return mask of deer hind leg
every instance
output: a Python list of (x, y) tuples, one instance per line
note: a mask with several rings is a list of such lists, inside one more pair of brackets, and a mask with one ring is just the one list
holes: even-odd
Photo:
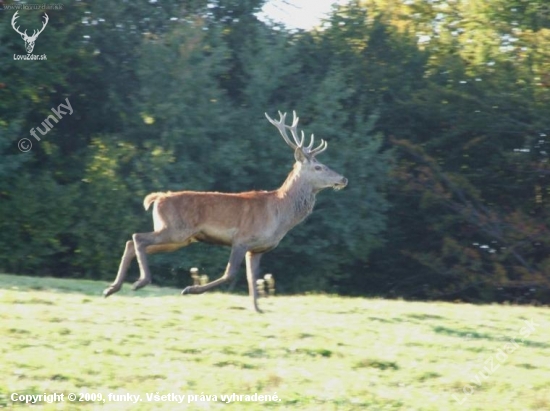
[(252, 302), (252, 307), (257, 313), (262, 313), (257, 304), (258, 293), (256, 281), (258, 279), (259, 275), (260, 260), (263, 254), (255, 254), (251, 252), (246, 252), (246, 266), (247, 278), (249, 290), (249, 294), (251, 298)]
[(138, 261), (140, 273), (139, 279), (132, 285), (132, 290), (137, 290), (151, 283), (151, 275), (147, 259), (147, 248), (150, 246), (158, 245), (167, 243), (166, 235), (166, 231), (156, 232), (144, 233), (137, 233), (132, 236), (134, 244), (136, 256)]
[(175, 234), (166, 230), (162, 230), (148, 233), (137, 233), (132, 236), (133, 240), (128, 241), (122, 258), (117, 276), (115, 280), (102, 294), (106, 297), (120, 290), (125, 279), (130, 264), (134, 257), (137, 257), (140, 270), (140, 276), (137, 282), (132, 285), (133, 289), (136, 290), (143, 287), (151, 282), (151, 275), (147, 260), (147, 254), (163, 252), (170, 252), (189, 245), (193, 240), (192, 231)]
[(246, 247), (242, 246), (234, 246), (231, 251), (231, 255), (224, 274), (219, 278), (204, 285), (198, 286), (189, 286), (184, 289), (181, 293), (182, 295), (191, 294), (201, 294), (213, 288), (225, 283), (229, 281), (235, 277), (245, 256), (246, 252)]
[(115, 280), (109, 287), (105, 289), (103, 293), (104, 297), (106, 297), (119, 291), (121, 288), (127, 273), (127, 271), (131, 262), (136, 255), (135, 250), (133, 239), (126, 242), (125, 250), (121, 260), (118, 272)]

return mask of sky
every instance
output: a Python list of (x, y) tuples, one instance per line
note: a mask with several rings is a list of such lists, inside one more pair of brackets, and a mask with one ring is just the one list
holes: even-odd
[(275, 21), (284, 23), (289, 29), (301, 29), (308, 30), (319, 24), (321, 19), (330, 12), (332, 3), (343, 3), (344, 0), (271, 0), (266, 3), (258, 17), (263, 20), (266, 17)]

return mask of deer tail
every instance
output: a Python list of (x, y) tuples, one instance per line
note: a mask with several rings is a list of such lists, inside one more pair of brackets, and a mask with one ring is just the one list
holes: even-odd
[(151, 204), (157, 200), (157, 199), (163, 195), (163, 193), (151, 193), (144, 198), (143, 205), (146, 211), (147, 210), (148, 210)]

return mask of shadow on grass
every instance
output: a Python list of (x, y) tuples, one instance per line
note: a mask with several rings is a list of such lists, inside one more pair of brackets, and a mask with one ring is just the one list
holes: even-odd
[(422, 320), (427, 320), (440, 319), (444, 320), (446, 318), (444, 317), (439, 315), (427, 314), (409, 314), (405, 315), (405, 316), (410, 318)]
[[(485, 340), (493, 342), (508, 342), (515, 338), (519, 342), (520, 336), (517, 334), (512, 334), (508, 337), (504, 338), (500, 335), (482, 333), (472, 330), (458, 330), (441, 326), (432, 327), (435, 333), (457, 337), (467, 340)], [(550, 344), (529, 340), (525, 340), (519, 344), (530, 347), (546, 348), (550, 348)]]
[(472, 330), (457, 330), (450, 328), (441, 326), (432, 327), (435, 333), (458, 337), (466, 339), (484, 339), (492, 341), (498, 338), (491, 334), (482, 333)]

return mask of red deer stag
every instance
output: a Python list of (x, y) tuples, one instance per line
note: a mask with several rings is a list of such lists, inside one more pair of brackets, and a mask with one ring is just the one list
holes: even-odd
[[(103, 293), (106, 297), (120, 290), (132, 258), (137, 257), (141, 276), (133, 285), (134, 291), (152, 282), (146, 254), (173, 251), (197, 241), (213, 244), (231, 246), (230, 258), (223, 276), (206, 284), (186, 287), (181, 294), (201, 294), (234, 278), (242, 262), (246, 258), (247, 280), (253, 308), (258, 312), (256, 279), (258, 275), (260, 259), (264, 253), (275, 248), (288, 231), (305, 219), (312, 211), (317, 193), (326, 188), (343, 189), (347, 184), (347, 179), (319, 162), (315, 157), (328, 148), (324, 139), (315, 149), (313, 133), (309, 145), (304, 147), (304, 131), (299, 138), (297, 128), (299, 119), (294, 111), (292, 126), (285, 125), (286, 114), (279, 113), (280, 118), (277, 122), (265, 114), (270, 123), (277, 128), (285, 141), (293, 150), (296, 162), (281, 187), (272, 191), (254, 191), (239, 193), (199, 192), (188, 191), (151, 193), (144, 198), (144, 206), (146, 210), (153, 204), (154, 232), (136, 233), (127, 242), (116, 279)], [(288, 137), (287, 130), (291, 132), (293, 141)]]

